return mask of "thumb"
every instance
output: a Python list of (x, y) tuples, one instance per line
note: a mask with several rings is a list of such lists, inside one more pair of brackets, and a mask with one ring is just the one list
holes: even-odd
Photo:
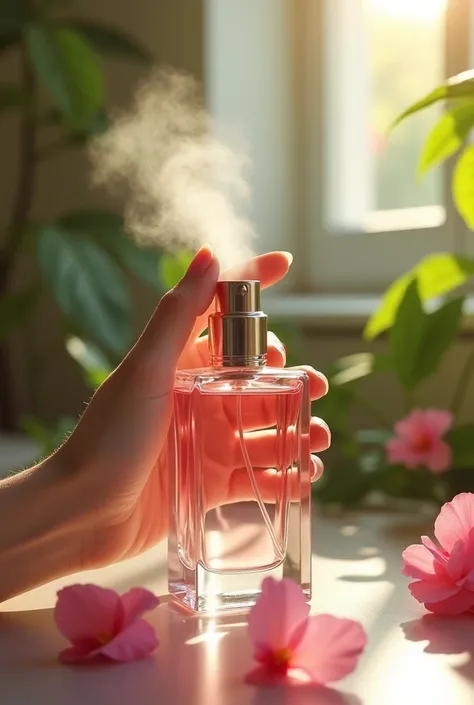
[(141, 336), (125, 360), (134, 366), (151, 364), (159, 374), (159, 382), (168, 384), (174, 377), (179, 358), (191, 335), (197, 317), (207, 310), (212, 301), (219, 274), (219, 265), (210, 247), (205, 245), (198, 251), (180, 282), (171, 290), (164, 295)]

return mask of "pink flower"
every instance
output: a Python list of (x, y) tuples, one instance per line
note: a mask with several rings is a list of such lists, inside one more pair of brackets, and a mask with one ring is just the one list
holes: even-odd
[(249, 634), (254, 646), (254, 657), (260, 666), (246, 675), (246, 682), (258, 685), (272, 685), (288, 680), (317, 683), (322, 685), (341, 679), (355, 669), (358, 659), (366, 644), (366, 635), (361, 625), (357, 622), (328, 615), (309, 616), (310, 608), (301, 589), (290, 579), (276, 580), (269, 577), (262, 581), (262, 592), (248, 619)]
[(454, 615), (466, 612), (474, 612), (474, 493), (462, 493), (443, 506), (435, 522), (434, 532), (440, 548), (429, 537), (422, 537), (422, 545), (417, 544), (408, 547), (403, 554), (403, 574), (416, 579), (409, 586), (412, 595), (430, 611), (441, 615)]
[(60, 632), (71, 642), (72, 646), (59, 654), (59, 661), (70, 664), (89, 661), (102, 657), (115, 661), (130, 661), (143, 658), (152, 653), (158, 644), (154, 629), (150, 624), (141, 618), (146, 611), (153, 610), (159, 603), (159, 599), (151, 592), (142, 588), (134, 588), (120, 596), (113, 590), (90, 584), (81, 585), (77, 584), (59, 590), (54, 615), (56, 624)]
[(453, 416), (449, 411), (435, 409), (421, 410), (415, 409), (405, 418), (395, 424), (396, 437), (387, 442), (386, 447), (389, 463), (394, 464), (401, 463), (409, 469), (415, 469), (421, 466), (426, 466), (432, 473), (441, 473), (449, 469), (452, 456), (451, 448), (443, 439), (444, 434), (449, 430), (453, 422)]

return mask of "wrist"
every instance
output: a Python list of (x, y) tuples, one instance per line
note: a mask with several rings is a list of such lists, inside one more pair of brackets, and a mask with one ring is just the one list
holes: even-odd
[(61, 576), (73, 573), (80, 569), (80, 549), (84, 523), (74, 510), (72, 481), (59, 467), (59, 452), (40, 464), (0, 483), (0, 515), (2, 519), (2, 531), (0, 535), (0, 601), (4, 600)]

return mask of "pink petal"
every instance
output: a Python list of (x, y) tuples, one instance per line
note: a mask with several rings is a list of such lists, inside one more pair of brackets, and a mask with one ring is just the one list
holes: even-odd
[(396, 434), (401, 438), (408, 442), (411, 442), (412, 438), (420, 433), (425, 431), (424, 412), (421, 410), (414, 409), (407, 417), (398, 421), (394, 426)]
[(433, 578), (430, 580), (423, 580), (412, 582), (409, 586), (410, 591), (414, 598), (419, 602), (424, 604), (428, 602), (439, 602), (460, 592), (460, 588), (456, 586), (453, 582), (446, 578), (442, 579)]
[(439, 437), (443, 436), (453, 425), (453, 414), (447, 410), (437, 409), (428, 409), (424, 411), (426, 425)]
[(91, 647), (101, 635), (114, 635), (123, 618), (123, 610), (119, 596), (115, 591), (90, 584), (84, 585), (74, 585), (64, 588), (59, 591), (54, 613), (55, 622), (60, 632), (74, 645), (84, 648)]
[(462, 614), (471, 610), (474, 606), (474, 592), (463, 590), (454, 595), (441, 601), (430, 603), (425, 603), (426, 609), (436, 614), (450, 616)]
[(113, 660), (123, 662), (138, 660), (148, 656), (155, 650), (159, 643), (154, 630), (152, 626), (144, 620), (139, 619), (134, 621), (131, 625), (119, 633), (114, 639), (97, 650), (97, 654), (101, 654)]
[(366, 645), (367, 639), (365, 632), (361, 624), (353, 620), (337, 618), (331, 615), (324, 614), (310, 617), (307, 628), (301, 641), (294, 651), (291, 667), (305, 671), (314, 683), (324, 684), (336, 681), (346, 676), (354, 670), (358, 660)]
[(405, 464), (406, 462), (407, 455), (411, 455), (411, 449), (407, 441), (401, 438), (393, 438), (388, 440), (385, 446), (388, 460), (390, 464), (396, 464), (400, 463)]
[(450, 553), (457, 540), (468, 542), (470, 532), (474, 527), (474, 494), (470, 493), (460, 493), (452, 501), (444, 504), (435, 522), (434, 528), (436, 537), (440, 544)]
[(438, 439), (433, 442), (432, 448), (426, 453), (424, 463), (429, 470), (434, 473), (441, 473), (450, 469), (452, 458), (452, 449), (447, 443)]
[[(434, 558), (436, 563), (444, 567), (445, 569), (448, 563), (449, 555), (439, 548), (430, 538), (426, 536), (422, 536), (421, 539), (423, 545), (431, 554)], [(433, 567), (436, 568), (436, 565)]]
[(453, 583), (461, 579), (465, 573), (466, 562), (465, 545), (462, 541), (457, 541), (453, 547), (446, 564), (446, 570)]
[(434, 566), (434, 559), (429, 550), (424, 546), (417, 544), (410, 546), (402, 553), (403, 566), (402, 570), (403, 574), (409, 577), (422, 579), (426, 578), (428, 579), (435, 575)]
[(293, 580), (286, 578), (280, 581), (268, 577), (262, 581), (262, 592), (255, 605), (250, 612), (248, 619), (248, 625), (250, 637), (257, 649), (274, 650), (289, 647), (300, 638), (309, 613), (310, 608), (300, 587)]
[(124, 626), (130, 625), (134, 620), (142, 617), (145, 612), (155, 609), (159, 604), (159, 598), (150, 591), (143, 588), (133, 588), (121, 596), (121, 599), (124, 611)]

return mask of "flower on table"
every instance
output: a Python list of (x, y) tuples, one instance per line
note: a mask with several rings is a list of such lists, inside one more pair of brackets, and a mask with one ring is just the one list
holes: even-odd
[(388, 441), (386, 445), (388, 460), (391, 464), (401, 464), (410, 469), (415, 469), (423, 465), (434, 473), (442, 473), (450, 468), (452, 453), (451, 446), (443, 439), (446, 433), (453, 425), (453, 416), (449, 411), (438, 409), (429, 409), (425, 410), (415, 409), (406, 417), (395, 424), (396, 436)]
[(123, 662), (141, 659), (151, 654), (159, 644), (153, 627), (142, 618), (145, 612), (153, 610), (159, 603), (159, 599), (151, 592), (142, 588), (133, 588), (121, 596), (114, 591), (91, 584), (77, 584), (60, 589), (54, 612), (55, 622), (62, 635), (71, 642), (71, 646), (60, 653), (59, 661), (69, 664), (87, 662), (100, 658)]
[(299, 682), (323, 685), (343, 678), (355, 669), (358, 659), (365, 647), (367, 639), (363, 627), (356, 621), (338, 618), (327, 614), (309, 616), (310, 608), (300, 587), (290, 579), (276, 580), (269, 577), (263, 580), (261, 595), (249, 614), (248, 623), (249, 634), (254, 646), (254, 656), (258, 666), (246, 675), (246, 682), (257, 685), (273, 685), (284, 682)]
[(474, 611), (474, 493), (461, 493), (443, 506), (434, 524), (434, 533), (439, 545), (435, 544), (431, 539), (425, 536), (421, 538), (422, 544), (411, 545), (403, 552), (403, 574), (415, 579), (409, 586), (412, 595), (430, 611), (442, 615), (455, 615)]

